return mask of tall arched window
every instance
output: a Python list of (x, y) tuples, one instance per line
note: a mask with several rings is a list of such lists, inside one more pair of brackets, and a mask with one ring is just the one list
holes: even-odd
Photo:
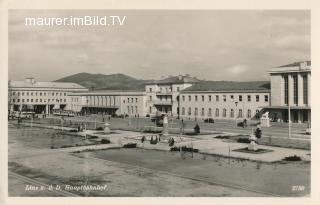
[(248, 109), (247, 114), (247, 118), (251, 118), (251, 109)]
[(223, 117), (226, 117), (226, 109), (224, 107), (223, 112)]
[(212, 116), (212, 109), (210, 107), (208, 110), (208, 116)]
[(257, 108), (255, 116), (256, 119), (260, 118), (259, 113), (260, 112)]
[(219, 110), (220, 109), (216, 108), (215, 116), (218, 117), (219, 117)]
[(182, 107), (182, 113), (180, 114), (185, 115), (185, 109), (186, 108)]
[(194, 115), (197, 116), (198, 114), (198, 108), (195, 108), (195, 110)]
[(230, 117), (233, 118), (234, 118), (234, 110), (232, 108), (230, 112)]
[(204, 116), (205, 110), (203, 107), (201, 110), (201, 116)]
[(188, 110), (188, 115), (191, 115), (191, 107), (189, 107)]
[(239, 109), (238, 116), (240, 118), (242, 118), (243, 117), (242, 110), (243, 109)]

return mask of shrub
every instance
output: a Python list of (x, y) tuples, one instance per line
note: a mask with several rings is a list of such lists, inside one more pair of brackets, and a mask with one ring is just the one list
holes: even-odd
[(96, 130), (99, 131), (103, 131), (105, 129), (102, 127), (97, 127)]
[(212, 118), (208, 118), (203, 121), (206, 123), (214, 123), (214, 119)]
[(126, 143), (128, 144), (124, 144), (123, 147), (124, 148), (136, 148), (137, 147), (137, 143)]
[(76, 129), (73, 129), (69, 130), (69, 132), (78, 132), (78, 130)]
[(150, 141), (150, 144), (157, 144), (158, 142), (158, 138), (157, 137), (154, 139), (153, 140), (153, 136)]
[(87, 135), (87, 139), (94, 139), (98, 138), (98, 136), (92, 135)]
[(238, 137), (237, 142), (242, 143), (249, 143), (252, 142), (248, 139), (250, 138), (239, 138)]
[(194, 132), (195, 134), (199, 134), (200, 132), (200, 127), (197, 123), (196, 126), (194, 128)]
[[(184, 146), (182, 146), (181, 149), (182, 151), (189, 152), (197, 152), (200, 150), (191, 148)], [(180, 148), (178, 147), (173, 147), (169, 150), (172, 151), (180, 151)]]
[(146, 129), (142, 132), (146, 133), (150, 133), (157, 134), (163, 132), (159, 130)]
[(99, 142), (102, 144), (107, 144), (111, 143), (109, 139), (103, 139)]
[(66, 148), (73, 147), (73, 145), (63, 145), (59, 148)]
[(146, 117), (150, 117), (149, 113), (148, 115), (147, 113)]
[(286, 161), (301, 161), (302, 160), (301, 157), (300, 157), (296, 155), (292, 156), (289, 156), (284, 158), (283, 160)]
[(230, 139), (230, 136), (223, 136), (219, 135), (214, 138), (221, 139)]

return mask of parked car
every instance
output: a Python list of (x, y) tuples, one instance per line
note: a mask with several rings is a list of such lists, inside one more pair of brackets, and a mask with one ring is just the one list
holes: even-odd
[(15, 118), (19, 118), (20, 117), (22, 119), (29, 119), (35, 115), (35, 112), (29, 112), (31, 111), (27, 112), (15, 112)]
[(154, 122), (155, 122), (156, 126), (162, 127), (163, 125), (163, 121), (165, 114), (158, 114), (156, 115), (152, 117), (151, 116), (151, 121)]
[(214, 123), (214, 119), (210, 118), (208, 118), (203, 121), (206, 123)]

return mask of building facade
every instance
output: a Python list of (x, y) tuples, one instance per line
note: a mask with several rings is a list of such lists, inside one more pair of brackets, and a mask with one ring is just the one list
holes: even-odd
[(210, 82), (200, 83), (181, 92), (180, 97), (180, 117), (183, 119), (202, 120), (210, 118), (215, 119), (258, 119), (260, 116), (261, 107), (270, 105), (270, 91), (266, 82), (219, 82)]
[[(306, 61), (302, 62), (298, 62), (294, 63), (273, 68), (269, 71), (271, 82), (271, 105), (264, 109), (270, 112), (270, 117), (275, 121), (284, 122), (288, 122), (290, 116), (290, 122), (302, 123), (306, 123), (311, 122), (311, 97), (310, 93), (311, 83), (311, 61)], [(289, 114), (290, 109), (290, 115)]]
[(100, 114), (117, 115), (142, 116), (146, 116), (146, 96), (144, 92), (138, 91), (111, 91), (98, 90), (94, 91), (77, 93), (71, 93), (69, 96), (69, 104), (68, 108), (75, 112), (81, 112), (85, 114)]
[(147, 109), (147, 113), (150, 115), (156, 115), (156, 113), (165, 113), (171, 116), (178, 116), (180, 111), (179, 106), (179, 96), (181, 91), (193, 85), (194, 84), (199, 82), (199, 80), (195, 78), (188, 76), (189, 75), (184, 76), (180, 75), (180, 76), (169, 77), (165, 79), (149, 83), (145, 86)]
[(51, 113), (53, 109), (66, 109), (68, 104), (68, 96), (72, 93), (76, 92), (87, 91), (87, 89), (75, 83), (49, 82), (38, 82), (33, 78), (26, 78), (25, 81), (9, 81), (8, 86), (8, 104), (9, 112), (16, 111), (33, 111), (39, 113), (47, 114)]

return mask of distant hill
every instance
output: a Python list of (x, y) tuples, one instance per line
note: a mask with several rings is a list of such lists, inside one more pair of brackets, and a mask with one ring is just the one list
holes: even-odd
[(109, 75), (99, 74), (93, 74), (82, 72), (84, 73), (80, 73), (72, 75), (57, 80), (54, 82), (70, 82), (77, 83), (91, 90), (93, 89), (96, 90), (144, 90), (145, 83), (151, 82), (148, 80), (141, 80), (122, 74), (113, 74)]
[[(55, 81), (56, 82), (70, 82), (79, 84), (91, 90), (126, 90), (131, 91), (135, 90), (140, 91), (145, 91), (145, 85), (151, 82), (160, 82), (165, 81), (172, 80), (173, 76), (161, 81), (147, 80), (141, 80), (122, 74), (113, 74), (109, 75), (99, 74), (92, 74), (83, 72), (65, 77)], [(201, 81), (197, 82), (192, 86), (183, 91), (217, 91), (222, 90), (226, 91), (231, 90), (270, 90), (270, 81), (248, 81), (244, 82), (230, 81)]]

